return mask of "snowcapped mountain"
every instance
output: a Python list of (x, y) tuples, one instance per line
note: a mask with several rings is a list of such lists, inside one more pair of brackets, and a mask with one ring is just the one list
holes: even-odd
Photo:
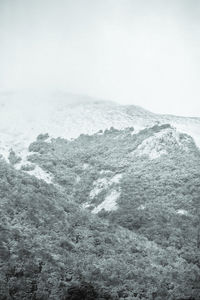
[[(95, 291), (89, 299), (199, 299), (199, 262), (198, 257), (200, 244), (199, 235), (200, 152), (194, 141), (200, 147), (200, 119), (158, 115), (137, 106), (124, 106), (111, 102), (64, 94), (36, 94), (17, 93), (0, 95), (0, 152), (10, 163), (0, 159), (1, 232), (0, 249), (2, 254), (0, 278), (1, 286), (0, 299), (23, 299), (75, 299), (71, 291), (79, 291), (79, 284), (90, 282), (89, 288), (94, 286), (100, 296)], [(112, 291), (113, 297), (109, 296), (108, 291)]]
[(199, 147), (200, 145), (200, 118), (179, 117), (170, 115), (163, 115), (155, 114), (140, 107), (131, 105), (122, 105), (109, 101), (104, 101), (87, 97), (68, 94), (59, 92), (55, 93), (27, 92), (0, 93), (0, 154), (7, 158), (11, 147), (21, 158), (26, 157), (29, 144), (34, 141), (40, 133), (47, 133), (52, 137), (61, 137), (69, 139), (78, 137), (82, 133), (92, 134), (100, 130), (112, 127), (119, 129), (133, 126), (136, 132), (144, 128), (159, 124), (169, 123), (180, 131), (188, 134), (192, 136)]

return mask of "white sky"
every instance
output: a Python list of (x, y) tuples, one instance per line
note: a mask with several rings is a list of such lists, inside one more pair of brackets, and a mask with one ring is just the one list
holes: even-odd
[(139, 105), (156, 112), (195, 116), (200, 116), (200, 0), (194, 0), (37, 0), (0, 0), (0, 90), (21, 89), (53, 89), (68, 91), (73, 93), (86, 94), (91, 96)]

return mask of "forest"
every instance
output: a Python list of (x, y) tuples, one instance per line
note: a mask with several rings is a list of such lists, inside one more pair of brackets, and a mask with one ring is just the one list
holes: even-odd
[[(0, 158), (0, 203), (1, 207), (0, 270), (0, 299), (65, 300), (91, 299), (104, 300), (133, 300), (200, 300), (200, 152), (191, 137), (185, 134), (179, 134), (177, 139), (175, 129), (168, 124), (151, 127), (136, 133), (133, 128), (118, 130), (113, 128), (90, 135), (82, 135), (73, 141), (60, 138), (52, 138), (49, 142), (47, 134), (41, 134), (29, 147), (28, 165), (22, 166), (20, 171), (13, 166), (20, 161), (13, 151), (10, 154), (10, 163)], [(95, 209), (104, 201), (111, 191), (116, 191), (119, 195), (115, 202), (116, 208), (108, 210), (104, 208), (94, 214)], [(33, 169), (36, 164), (54, 178), (50, 184), (29, 174), (28, 170)], [(151, 158), (146, 150), (152, 151), (156, 149), (162, 154)]]

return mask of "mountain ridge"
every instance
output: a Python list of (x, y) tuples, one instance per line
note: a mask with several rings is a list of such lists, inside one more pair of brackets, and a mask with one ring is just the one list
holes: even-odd
[[(175, 300), (186, 299), (199, 300), (200, 264), (199, 256), (200, 242), (199, 204), (200, 186), (200, 151), (191, 136), (178, 130), (163, 118), (160, 121), (143, 109), (129, 108), (109, 103), (80, 104), (48, 106), (39, 104), (31, 110), (28, 104), (28, 111), (22, 106), (14, 106), (12, 100), (5, 110), (5, 118), (0, 120), (2, 141), (7, 143), (4, 150), (8, 162), (0, 157), (0, 204), (1, 208), (0, 241), (0, 299), (70, 300), (74, 299), (123, 300)], [(9, 124), (8, 116), (14, 118)], [(127, 108), (132, 115), (128, 115)]]
[(180, 131), (184, 132), (192, 136), (200, 148), (200, 118), (156, 114), (136, 105), (124, 105), (116, 103), (112, 101), (104, 101), (86, 96), (82, 96), (63, 93), (42, 93), (38, 94), (37, 92), (31, 94), (26, 92), (22, 93), (21, 92), (13, 93), (0, 94), (0, 154), (3, 154), (6, 159), (8, 156), (10, 147), (22, 157), (25, 150), (25, 152), (31, 142), (33, 142), (40, 133), (48, 132), (51, 137), (76, 138), (82, 133), (93, 134), (99, 130), (104, 130), (113, 127), (120, 129), (133, 126), (136, 131), (158, 124), (170, 123)]

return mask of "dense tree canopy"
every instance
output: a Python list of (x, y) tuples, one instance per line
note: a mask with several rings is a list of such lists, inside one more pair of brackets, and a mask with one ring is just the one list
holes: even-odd
[[(30, 145), (29, 161), (38, 165), (53, 176), (53, 183), (49, 184), (25, 173), (26, 168), (18, 171), (4, 161), (0, 159), (0, 185), (1, 225), (0, 251), (1, 255), (0, 272), (0, 299), (100, 299), (142, 299), (159, 300), (200, 299), (200, 235), (199, 231), (200, 159), (199, 151), (191, 139), (184, 134), (181, 138), (183, 143), (171, 143), (161, 142), (168, 153), (151, 160), (146, 154), (141, 156), (135, 155), (139, 145), (156, 134), (166, 130), (173, 130), (168, 124), (147, 129), (135, 134), (132, 127), (121, 131), (113, 128), (91, 136), (81, 135), (78, 139), (70, 141), (59, 138), (46, 142), (47, 135), (40, 135), (36, 141)], [(100, 204), (111, 189), (116, 189), (121, 193), (117, 201), (117, 209), (109, 211), (102, 210), (96, 215), (89, 211)], [(100, 178), (108, 183), (91, 200), (91, 192)], [(110, 181), (116, 174), (122, 174), (119, 181)], [(90, 205), (88, 210), (81, 206), (88, 201)]]

